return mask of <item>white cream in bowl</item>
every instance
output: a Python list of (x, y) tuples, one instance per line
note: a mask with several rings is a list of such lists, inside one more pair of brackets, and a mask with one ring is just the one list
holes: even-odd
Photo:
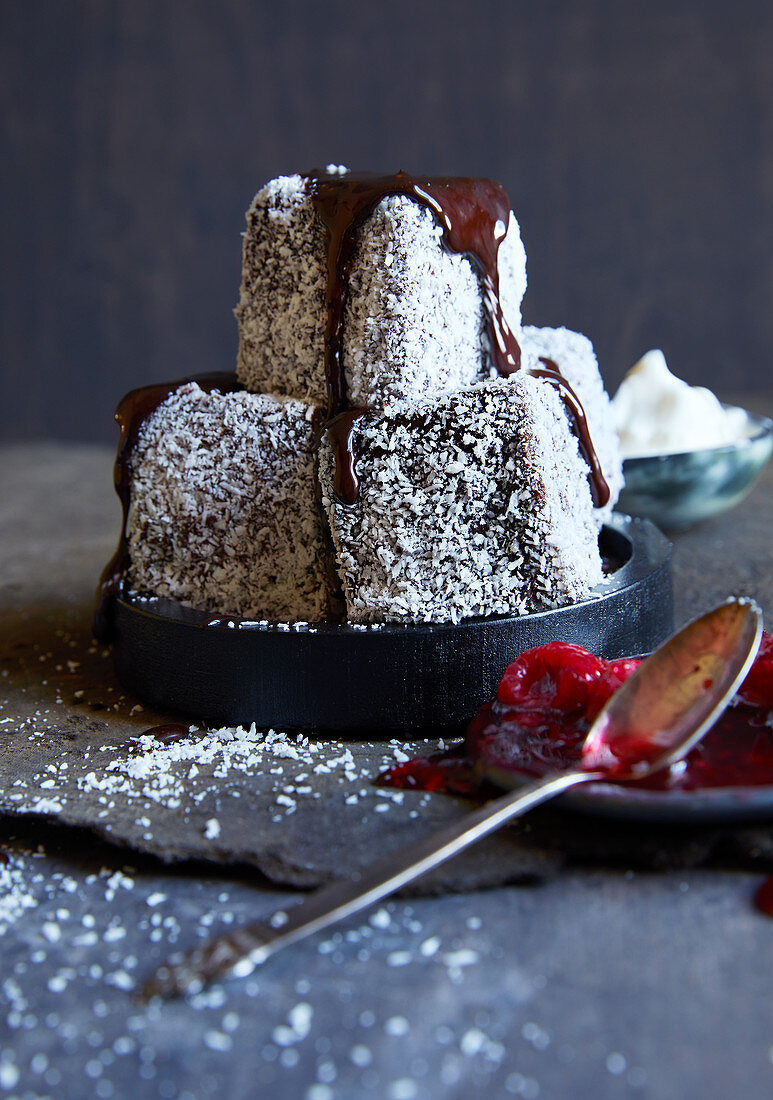
[(662, 350), (653, 350), (646, 353), (626, 375), (611, 403), (614, 425), (618, 434), (622, 457), (629, 458), (689, 452), (735, 443), (749, 434), (749, 418), (743, 409), (723, 406), (711, 391), (703, 387), (692, 386), (673, 375), (669, 370)]

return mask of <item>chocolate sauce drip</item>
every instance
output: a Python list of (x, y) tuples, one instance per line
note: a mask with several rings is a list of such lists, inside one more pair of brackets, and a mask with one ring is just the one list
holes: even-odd
[(761, 912), (770, 917), (773, 917), (773, 876), (770, 876), (764, 880), (755, 893), (754, 900), (756, 908)]
[(367, 414), (367, 409), (353, 408), (339, 413), (326, 426), (333, 446), (335, 461), (335, 474), (334, 489), (337, 497), (346, 505), (352, 505), (356, 502), (359, 492), (359, 480), (356, 468), (356, 452), (353, 441), (354, 425), (359, 419)]
[(540, 357), (540, 362), (544, 364), (545, 369), (533, 368), (528, 371), (533, 377), (542, 378), (558, 390), (562, 401), (569, 413), (573, 429), (578, 439), (580, 450), (589, 468), (589, 484), (594, 505), (597, 509), (607, 504), (610, 498), (610, 489), (602, 471), (598, 457), (592, 442), (583, 406), (573, 389), (561, 373), (557, 364), (549, 358)]
[[(363, 412), (359, 409), (351, 420), (338, 422), (339, 415), (348, 407), (343, 359), (343, 329), (358, 229), (384, 198), (403, 194), (431, 211), (443, 231), (443, 242), (451, 252), (467, 255), (478, 271), (483, 291), (483, 301), (492, 358), (499, 374), (507, 378), (521, 368), (521, 350), (501, 307), (497, 253), (507, 231), (510, 214), (510, 200), (502, 187), (492, 180), (457, 177), (435, 178), (416, 177), (403, 172), (383, 177), (358, 172), (341, 175), (316, 172), (307, 176), (310, 199), (327, 232), (327, 319), (324, 345), (329, 417), (336, 462), (336, 494), (345, 505), (356, 503), (358, 487), (352, 425)], [(596, 508), (608, 502), (610, 490), (603, 476), (580, 401), (553, 361), (544, 359), (545, 369), (529, 370), (533, 376), (543, 378), (559, 388), (590, 471), (590, 485)]]
[(429, 179), (400, 172), (395, 175), (379, 176), (362, 173), (339, 175), (316, 173), (309, 175), (309, 193), (318, 215), (327, 229), (328, 237), (325, 352), (330, 417), (345, 408), (346, 396), (342, 351), (344, 318), (349, 292), (349, 284), (358, 232), (362, 224), (385, 198), (402, 195), (430, 209), (443, 231), (443, 241), (451, 252), (467, 254), (479, 270), (484, 289), (484, 303), (492, 353), (498, 372), (506, 376), (519, 369), (521, 356), (519, 346), (504, 316), (499, 295), (498, 250), (507, 230), (510, 214), (509, 198), (503, 188), (492, 180), (456, 177)]
[(129, 565), (126, 529), (129, 510), (132, 473), (132, 453), (142, 427), (149, 416), (177, 389), (188, 382), (196, 382), (205, 393), (217, 390), (224, 393), (237, 391), (243, 388), (233, 373), (213, 372), (172, 382), (155, 384), (130, 391), (121, 401), (116, 409), (115, 418), (122, 430), (114, 470), (114, 487), (121, 502), (123, 514), (121, 532), (117, 549), (101, 576), (97, 591), (96, 605), (92, 624), (94, 636), (102, 643), (112, 639), (115, 600), (121, 591)]

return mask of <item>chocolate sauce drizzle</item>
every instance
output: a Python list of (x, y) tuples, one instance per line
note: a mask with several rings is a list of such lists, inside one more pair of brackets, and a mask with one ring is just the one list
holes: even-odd
[(359, 496), (359, 479), (356, 469), (356, 451), (354, 441), (354, 431), (356, 422), (368, 413), (365, 409), (351, 408), (339, 413), (326, 424), (325, 428), (329, 435), (333, 448), (335, 465), (334, 490), (336, 495), (343, 504), (353, 505)]
[(131, 499), (132, 453), (142, 427), (149, 416), (173, 393), (181, 386), (189, 382), (195, 382), (206, 392), (218, 391), (225, 393), (244, 389), (233, 373), (213, 372), (172, 382), (156, 384), (135, 389), (126, 394), (117, 407), (115, 417), (121, 430), (117, 456), (114, 468), (114, 485), (122, 507), (122, 525), (117, 549), (102, 574), (98, 587), (92, 626), (94, 636), (101, 642), (109, 642), (113, 635), (115, 601), (122, 589), (129, 565), (127, 538), (127, 523)]
[[(499, 286), (498, 253), (510, 219), (510, 201), (504, 189), (492, 180), (457, 177), (437, 178), (414, 177), (404, 172), (386, 176), (358, 173), (336, 174), (316, 171), (307, 177), (310, 199), (327, 232), (327, 322), (324, 342), (329, 424), (336, 458), (336, 493), (344, 504), (354, 504), (358, 494), (353, 424), (366, 410), (349, 408), (346, 419), (341, 416), (348, 404), (342, 355), (344, 319), (349, 293), (349, 283), (359, 228), (380, 202), (388, 197), (403, 195), (430, 209), (443, 231), (443, 242), (450, 251), (468, 256), (480, 276), (492, 358), (499, 375), (507, 377), (521, 369), (521, 349), (503, 313)], [(554, 362), (543, 358), (544, 368), (529, 371), (559, 389), (590, 471), (589, 477), (594, 504), (601, 507), (609, 500), (610, 490), (603, 476), (580, 401)]]
[(589, 468), (589, 483), (594, 506), (598, 508), (604, 506), (610, 500), (610, 490), (602, 470), (597, 454), (593, 445), (584, 409), (579, 398), (571, 386), (561, 373), (557, 364), (549, 358), (539, 357), (545, 369), (532, 368), (528, 371), (531, 376), (543, 379), (558, 389), (560, 398), (569, 413), (571, 425), (578, 440), (580, 451)]

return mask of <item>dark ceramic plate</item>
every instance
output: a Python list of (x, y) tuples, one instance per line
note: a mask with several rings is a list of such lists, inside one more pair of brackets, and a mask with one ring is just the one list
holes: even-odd
[(652, 791), (626, 788), (621, 785), (603, 784), (591, 784), (586, 789), (565, 795), (568, 804), (579, 810), (635, 820), (659, 822), (707, 823), (717, 821), (740, 820), (773, 816), (773, 786), (708, 788), (688, 791)]
[[(594, 783), (560, 795), (560, 805), (576, 810), (611, 817), (657, 823), (669, 822), (695, 824), (761, 818), (773, 816), (773, 786), (746, 786), (709, 788), (693, 790), (648, 790), (607, 783)], [(526, 782), (514, 773), (508, 779), (501, 770), (497, 774), (497, 785), (514, 789)]]
[(599, 536), (602, 553), (612, 567), (606, 579), (587, 601), (537, 614), (470, 619), (459, 624), (385, 625), (363, 628), (342, 624), (241, 623), (223, 619), (216, 625), (206, 625), (211, 617), (168, 601), (117, 601), (114, 655), (117, 672), (125, 688), (156, 708), (176, 711), (215, 726), (245, 724), (378, 736), (448, 730), (465, 725), (483, 702), (492, 696), (504, 669), (521, 651), (557, 638), (575, 642), (605, 657), (615, 657), (654, 650), (673, 630), (673, 614), (669, 543), (651, 523), (615, 514)]

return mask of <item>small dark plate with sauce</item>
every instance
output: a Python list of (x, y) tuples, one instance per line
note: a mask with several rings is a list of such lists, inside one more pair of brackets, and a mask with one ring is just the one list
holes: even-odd
[[(586, 813), (643, 822), (697, 824), (750, 820), (773, 817), (773, 740), (762, 713), (754, 713), (754, 708), (732, 705), (686, 759), (640, 783), (592, 782), (562, 795), (556, 802), (567, 808)], [(515, 789), (531, 781), (532, 776), (499, 768), (486, 773), (502, 788)]]
[(562, 797), (562, 804), (575, 810), (612, 817), (641, 821), (703, 824), (722, 821), (736, 821), (773, 817), (773, 785), (719, 787), (690, 790), (643, 790), (618, 784), (589, 784), (583, 791), (569, 792)]
[(251, 623), (208, 615), (168, 601), (116, 599), (114, 661), (122, 685), (154, 708), (176, 711), (213, 726), (249, 725), (377, 737), (459, 731), (494, 692), (503, 669), (522, 651), (557, 638), (575, 642), (607, 658), (650, 651), (671, 634), (674, 625), (669, 543), (651, 522), (615, 514), (601, 532), (600, 546), (609, 574), (587, 601), (529, 615), (470, 619), (457, 624), (380, 625)]

